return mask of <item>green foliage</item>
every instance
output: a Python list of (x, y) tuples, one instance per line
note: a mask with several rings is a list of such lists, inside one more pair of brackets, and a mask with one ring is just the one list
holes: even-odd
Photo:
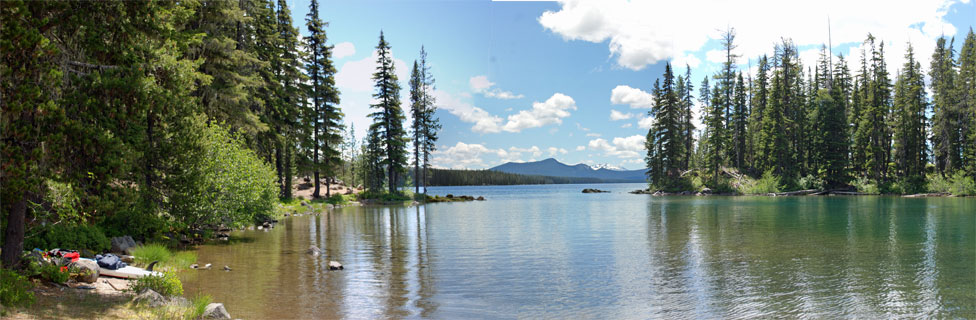
[(122, 208), (117, 212), (104, 218), (98, 225), (104, 230), (108, 238), (129, 235), (136, 238), (147, 239), (152, 238), (167, 227), (167, 222), (157, 214), (151, 214), (142, 208), (138, 207), (129, 207), (127, 208)]
[(949, 193), (958, 196), (969, 196), (976, 195), (976, 180), (966, 174), (964, 170), (959, 170), (949, 177), (944, 177), (940, 174), (936, 173), (929, 174), (928, 179), (928, 190), (931, 192), (936, 192)]
[(853, 183), (853, 185), (858, 192), (870, 194), (879, 194), (881, 193), (877, 182), (866, 177), (858, 177)]
[(72, 250), (89, 250), (93, 252), (103, 252), (109, 250), (111, 246), (110, 241), (98, 226), (67, 224), (60, 224), (48, 227), (38, 227), (35, 233), (29, 235), (25, 240), (25, 246), (28, 248), (38, 248), (44, 250), (48, 250), (58, 248)]
[(402, 194), (379, 192), (365, 191), (358, 194), (357, 197), (360, 200), (370, 200), (384, 202), (397, 202), (412, 201), (413, 199), (412, 194)]
[(191, 304), (190, 308), (189, 313), (185, 315), (184, 319), (198, 319), (202, 317), (208, 305), (213, 302), (213, 298), (209, 295), (198, 295), (191, 299)]
[(798, 187), (805, 190), (814, 189), (824, 189), (825, 183), (821, 177), (812, 175), (808, 175), (804, 177), (801, 177), (798, 181)]
[(154, 261), (158, 261), (161, 263), (167, 263), (173, 255), (165, 245), (153, 243), (149, 243), (133, 248), (132, 254), (135, 259), (135, 263), (145, 266)]
[(325, 200), (328, 204), (339, 205), (350, 203), (349, 202), (346, 196), (339, 194), (335, 194)]
[(0, 268), (0, 303), (5, 307), (28, 307), (33, 304), (35, 300), (33, 292), (30, 291), (33, 285), (27, 277), (7, 268)]
[(401, 107), (400, 94), (400, 85), (396, 73), (390, 45), (386, 40), (381, 30), (378, 46), (376, 46), (377, 58), (376, 62), (377, 68), (372, 77), (375, 91), (372, 98), (378, 103), (369, 106), (377, 111), (370, 114), (373, 122), (370, 126), (370, 136), (377, 136), (378, 141), (369, 141), (374, 147), (383, 150), (379, 155), (378, 159), (381, 166), (386, 168), (387, 193), (398, 193), (397, 187), (403, 180), (403, 176), (406, 172), (407, 158), (406, 144), (409, 139), (403, 124), (405, 116)]
[(277, 201), (278, 189), (275, 183), (275, 174), (273, 170), (246, 147), (242, 138), (215, 124), (207, 125), (198, 122), (196, 126), (197, 137), (192, 137), (190, 142), (199, 146), (194, 150), (187, 150), (182, 156), (183, 170), (170, 179), (170, 186), (175, 192), (169, 197), (170, 213), (179, 227), (188, 228), (196, 228), (207, 225), (225, 224), (231, 226), (240, 226), (251, 222), (256, 214), (273, 214), (274, 205)]
[(137, 293), (142, 292), (147, 289), (150, 289), (164, 296), (178, 296), (183, 294), (183, 288), (181, 282), (174, 272), (165, 272), (160, 275), (152, 275), (140, 278), (130, 285), (129, 290)]
[(429, 186), (453, 186), (476, 185), (516, 185), (539, 184), (562, 184), (585, 183), (592, 183), (607, 182), (596, 178), (556, 177), (515, 174), (497, 171), (487, 170), (432, 169), (430, 169)]
[(40, 270), (40, 275), (42, 279), (55, 283), (62, 284), (66, 282), (70, 277), (71, 273), (69, 267), (56, 264), (52, 263), (46, 263), (41, 265)]
[(780, 192), (782, 188), (780, 178), (774, 175), (772, 170), (767, 170), (759, 180), (748, 180), (744, 182), (740, 192), (744, 194), (763, 194)]

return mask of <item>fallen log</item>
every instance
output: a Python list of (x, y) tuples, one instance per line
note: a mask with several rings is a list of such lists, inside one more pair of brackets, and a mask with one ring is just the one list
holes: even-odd
[(830, 193), (832, 194), (841, 195), (878, 195), (880, 194), (872, 193), (852, 192), (850, 191), (834, 191)]
[(950, 194), (948, 193), (918, 193), (920, 194), (903, 195), (902, 197), (910, 198), (929, 197), (938, 197), (947, 196)]
[(815, 189), (810, 189), (806, 190), (803, 190), (787, 192), (771, 193), (767, 195), (774, 196), (791, 196), (806, 195), (813, 194), (819, 192), (819, 190)]

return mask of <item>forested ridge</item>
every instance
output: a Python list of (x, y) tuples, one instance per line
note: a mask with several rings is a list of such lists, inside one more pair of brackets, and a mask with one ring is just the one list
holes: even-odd
[[(954, 39), (939, 38), (929, 66), (923, 66), (909, 42), (903, 66), (887, 66), (885, 58), (885, 43), (868, 34), (863, 43), (859, 70), (849, 70), (847, 60), (856, 58), (832, 55), (825, 45), (815, 66), (801, 65), (796, 46), (786, 37), (774, 47), (773, 55), (759, 57), (755, 76), (737, 69), (739, 56), (735, 51), (735, 30), (729, 27), (721, 39), (726, 59), (720, 71), (700, 82), (696, 98), (689, 66), (681, 76), (667, 63), (663, 76), (652, 85), (655, 102), (649, 114), (656, 119), (646, 137), (648, 178), (652, 189), (668, 191), (685, 191), (705, 188), (729, 192), (760, 193), (802, 189), (853, 189), (867, 193), (906, 193), (939, 192), (966, 195), (976, 194), (976, 40), (972, 28), (957, 51)], [(702, 107), (701, 118), (703, 128), (693, 128), (691, 111), (696, 99)], [(746, 174), (747, 183), (741, 183), (739, 173)], [(927, 89), (924, 78), (927, 73), (931, 80)]]
[(565, 184), (617, 182), (594, 178), (572, 177), (556, 177), (548, 176), (515, 174), (490, 170), (470, 170), (448, 169), (431, 169), (428, 182), (430, 186), (455, 186), (478, 185), (516, 185), (539, 184)]
[[(286, 0), (179, 1), (0, 1), (0, 57), (2, 169), (3, 266), (16, 267), (26, 239), (31, 242), (36, 235), (74, 232), (81, 229), (110, 236), (129, 235), (148, 240), (170, 233), (221, 225), (240, 226), (274, 214), (277, 201), (291, 199), (294, 177), (308, 177), (314, 181), (314, 196), (331, 196), (328, 185), (339, 179), (351, 185), (364, 184), (371, 194), (395, 192), (406, 183), (407, 167), (413, 162), (415, 175), (425, 178), (440, 126), (434, 114), (433, 77), (426, 51), (421, 48), (410, 79), (396, 79), (389, 40), (377, 29), (379, 57), (374, 75), (376, 105), (362, 107), (374, 110), (368, 136), (359, 142), (343, 119), (332, 59), (332, 39), (327, 37), (326, 8), (311, 0), (308, 17), (295, 25)], [(409, 107), (398, 100), (401, 81), (410, 89)], [(413, 121), (406, 123), (404, 108), (409, 108)]]

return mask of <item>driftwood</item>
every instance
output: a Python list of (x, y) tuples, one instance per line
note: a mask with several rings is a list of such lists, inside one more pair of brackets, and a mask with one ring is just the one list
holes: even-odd
[(771, 193), (767, 195), (774, 196), (790, 196), (807, 195), (817, 193), (820, 191), (816, 189), (809, 189), (807, 190), (803, 190), (787, 192)]
[(880, 194), (872, 193), (852, 192), (850, 191), (832, 191), (831, 194), (842, 195), (878, 195)]
[(904, 195), (902, 196), (908, 198), (929, 197), (938, 197), (947, 196), (950, 194), (948, 193), (921, 193), (919, 194)]

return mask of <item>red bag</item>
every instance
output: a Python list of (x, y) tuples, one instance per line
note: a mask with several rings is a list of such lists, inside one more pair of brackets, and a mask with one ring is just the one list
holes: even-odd
[(62, 257), (64, 258), (68, 258), (72, 259), (69, 261), (73, 262), (75, 262), (80, 259), (80, 254), (77, 252), (72, 252), (68, 253), (64, 253)]

